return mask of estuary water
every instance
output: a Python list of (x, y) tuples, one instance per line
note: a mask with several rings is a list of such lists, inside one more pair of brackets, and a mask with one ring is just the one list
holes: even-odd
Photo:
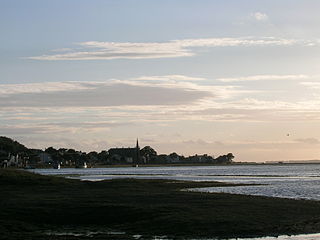
[[(192, 181), (216, 181), (233, 183), (260, 184), (255, 186), (222, 187), (189, 189), (190, 191), (213, 192), (218, 192), (275, 197), (299, 199), (305, 199), (320, 200), (320, 164), (285, 164), (281, 165), (241, 165), (219, 166), (190, 166), (168, 167), (128, 167), (106, 168), (99, 168), (77, 169), (73, 168), (51, 169), (39, 169), (27, 170), (46, 175), (60, 175), (69, 178), (91, 181), (98, 181), (107, 179), (124, 178), (157, 179), (185, 180)], [(301, 235), (254, 238), (246, 238), (228, 239), (231, 240), (320, 240), (320, 234), (307, 234)], [(154, 239), (161, 240), (171, 240), (165, 236), (155, 236)], [(218, 240), (216, 239), (205, 239), (208, 240)], [(139, 239), (140, 237), (134, 238)]]
[(320, 164), (285, 164), (281, 165), (241, 165), (219, 166), (190, 166), (168, 167), (128, 167), (106, 168), (97, 168), (77, 169), (73, 168), (51, 169), (38, 169), (28, 170), (45, 175), (61, 175), (70, 178), (92, 181), (98, 181), (107, 179), (122, 178), (159, 179), (183, 180), (196, 181), (216, 181), (233, 183), (260, 184), (255, 186), (220, 187), (191, 189), (191, 191), (212, 192), (220, 192), (238, 194), (255, 195), (275, 197), (299, 199), (320, 200)]

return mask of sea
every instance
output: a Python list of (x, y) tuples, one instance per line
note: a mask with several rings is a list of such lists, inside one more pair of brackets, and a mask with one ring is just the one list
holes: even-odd
[[(242, 184), (255, 184), (253, 185), (230, 187), (212, 187), (187, 189), (191, 191), (218, 193), (222, 192), (226, 193), (252, 195), (283, 198), (313, 200), (320, 201), (320, 164), (275, 164), (273, 165), (263, 164), (257, 165), (238, 165), (216, 166), (188, 166), (132, 167), (88, 168), (84, 169), (74, 168), (48, 169), (33, 169), (27, 170), (37, 173), (47, 175), (56, 175), (63, 176), (67, 178), (78, 179), (85, 181), (99, 181), (109, 179), (129, 178), (148, 179), (165, 179), (176, 180), (199, 181), (215, 181)], [(320, 234), (285, 236), (258, 238), (250, 238), (250, 240), (270, 240), (274, 239), (281, 240), (300, 240), (304, 239), (313, 240), (320, 240)], [(243, 240), (239, 237), (238, 240)]]

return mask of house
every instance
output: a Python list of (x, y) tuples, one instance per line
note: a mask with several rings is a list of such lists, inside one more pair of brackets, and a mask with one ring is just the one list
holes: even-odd
[(40, 152), (38, 156), (39, 156), (41, 162), (46, 163), (52, 163), (53, 161), (53, 160), (50, 154), (49, 154), (45, 152)]

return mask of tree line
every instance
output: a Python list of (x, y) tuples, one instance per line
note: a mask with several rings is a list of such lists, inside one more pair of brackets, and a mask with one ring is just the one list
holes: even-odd
[[(129, 157), (120, 155), (116, 157), (109, 154), (108, 150), (103, 150), (99, 152), (93, 151), (87, 153), (73, 149), (48, 147), (45, 150), (28, 148), (18, 142), (6, 137), (0, 137), (0, 162), (7, 160), (13, 156), (20, 159), (19, 160), (23, 165), (30, 164), (49, 164), (58, 163), (65, 166), (77, 166), (85, 163), (91, 166), (121, 164), (130, 164)], [(233, 162), (234, 154), (230, 153), (216, 157), (205, 154), (199, 155), (186, 156), (180, 155), (175, 152), (168, 154), (158, 154), (157, 151), (150, 146), (146, 146), (139, 150), (139, 155), (142, 159), (141, 163), (148, 164), (188, 164), (197, 163), (220, 164), (228, 164)]]

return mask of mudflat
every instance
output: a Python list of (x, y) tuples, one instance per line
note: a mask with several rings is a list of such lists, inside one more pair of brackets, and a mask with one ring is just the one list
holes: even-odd
[(5, 169), (0, 171), (0, 224), (1, 238), (6, 239), (129, 239), (147, 239), (153, 236), (165, 235), (174, 239), (189, 238), (273, 236), (285, 234), (315, 233), (320, 231), (320, 202), (316, 201), (286, 199), (240, 195), (190, 192), (180, 190), (197, 187), (235, 186), (231, 184), (215, 182), (194, 182), (163, 180), (149, 180), (127, 179), (109, 180), (98, 182), (89, 182), (35, 174), (20, 170)]

